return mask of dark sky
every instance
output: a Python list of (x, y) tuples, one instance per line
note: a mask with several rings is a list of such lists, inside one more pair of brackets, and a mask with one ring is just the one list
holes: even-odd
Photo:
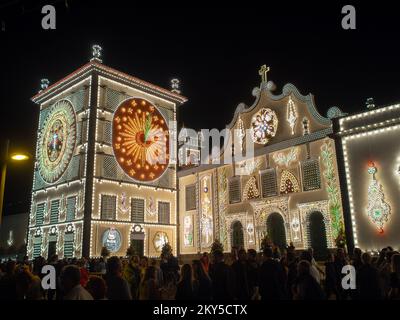
[[(28, 99), (38, 91), (41, 78), (47, 78), (53, 83), (87, 62), (91, 54), (91, 46), (98, 42), (103, 48), (103, 62), (107, 65), (164, 87), (169, 87), (169, 80), (176, 76), (182, 81), (182, 93), (190, 99), (180, 110), (180, 116), (186, 127), (201, 128), (222, 128), (229, 123), (238, 102), (253, 103), (252, 88), (259, 84), (258, 68), (263, 64), (270, 65), (269, 79), (275, 81), (278, 93), (285, 83), (292, 82), (304, 94), (313, 93), (320, 112), (325, 115), (328, 108), (335, 105), (350, 113), (363, 109), (366, 98), (373, 96), (377, 105), (389, 104), (400, 100), (399, 24), (397, 11), (392, 2), (375, 4), (354, 4), (357, 12), (357, 30), (345, 30), (341, 28), (341, 8), (348, 2), (325, 1), (319, 5), (301, 0), (296, 6), (286, 1), (262, 1), (263, 5), (247, 1), (248, 7), (234, 6), (233, 0), (218, 8), (215, 3), (195, 2), (204, 6), (191, 7), (175, 6), (161, 7), (154, 1), (147, 6), (126, 4), (132, 1), (68, 1), (68, 9), (63, 1), (35, 1), (4, 1), (0, 8), (0, 16), (6, 29), (0, 32), (1, 65), (0, 102), (0, 139), (10, 138), (12, 148), (20, 147), (34, 153), (39, 108)], [(33, 162), (10, 166), (6, 188), (6, 213), (29, 209)], [(57, 11), (57, 30), (41, 30), (41, 5), (55, 3)]]

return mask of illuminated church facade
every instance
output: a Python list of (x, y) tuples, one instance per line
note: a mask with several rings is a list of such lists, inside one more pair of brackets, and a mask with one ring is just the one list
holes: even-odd
[[(227, 127), (231, 134), (232, 142), (236, 138), (239, 143), (228, 143), (221, 149), (221, 154), (233, 153), (233, 163), (225, 164), (221, 161), (215, 164), (212, 158), (209, 164), (192, 165), (188, 162), (179, 172), (179, 232), (181, 254), (193, 254), (209, 250), (214, 239), (219, 239), (227, 252), (232, 246), (259, 250), (264, 239), (283, 248), (292, 242), (297, 249), (312, 247), (321, 253), (328, 248), (336, 247), (335, 240), (344, 229), (341, 190), (339, 180), (335, 140), (331, 137), (333, 132), (332, 119), (343, 115), (335, 106), (328, 111), (329, 118), (318, 113), (312, 95), (303, 96), (293, 84), (286, 84), (281, 93), (275, 94), (273, 82), (267, 82), (266, 72), (269, 70), (265, 67), (259, 71), (262, 78), (261, 85), (253, 89), (254, 103), (250, 106), (240, 103)], [(245, 158), (243, 152), (249, 142), (254, 146), (254, 157)]]
[[(209, 251), (217, 238), (228, 252), (233, 246), (259, 250), (265, 240), (282, 248), (291, 243), (298, 249), (312, 248), (321, 253), (337, 246), (336, 240), (345, 232), (349, 248), (359, 246), (364, 250), (376, 250), (385, 245), (395, 246), (400, 242), (397, 230), (400, 223), (395, 211), (398, 206), (399, 156), (396, 141), (400, 106), (396, 105), (380, 108), (369, 106), (367, 111), (348, 116), (335, 107), (330, 108), (326, 117), (318, 112), (311, 94), (303, 96), (293, 84), (286, 84), (279, 93), (272, 82), (267, 80), (268, 67), (260, 70), (261, 84), (252, 91), (255, 100), (252, 105), (239, 104), (226, 128), (232, 140), (224, 144), (216, 157), (203, 147), (206, 143), (203, 131), (187, 138), (185, 128), (178, 135), (176, 121), (180, 106), (188, 100), (180, 94), (178, 81), (173, 79), (171, 89), (164, 89), (104, 65), (101, 60), (100, 47), (94, 45), (92, 59), (76, 71), (50, 86), (47, 80), (42, 80), (42, 89), (31, 100), (40, 107), (31, 208), (29, 218), (27, 253), (29, 258), (58, 256), (62, 258), (101, 256), (105, 247), (112, 255), (125, 256), (129, 247), (139, 255), (159, 257), (164, 243), (170, 243), (174, 254), (189, 257), (200, 252)], [(255, 152), (250, 158), (246, 153), (249, 147)], [(231, 156), (232, 162), (224, 162), (226, 154)]]
[[(167, 242), (171, 244), (173, 251), (177, 253), (177, 177), (176, 148), (170, 148), (170, 125), (174, 125), (178, 107), (187, 100), (176, 90), (167, 90), (105, 66), (100, 59), (100, 47), (95, 45), (91, 61), (63, 79), (49, 86), (47, 80), (42, 80), (42, 90), (31, 99), (40, 107), (37, 146), (28, 237), (27, 254), (31, 259), (39, 256), (50, 257), (56, 254), (61, 257), (101, 256), (104, 246), (112, 255), (125, 256), (128, 247), (132, 247), (137, 253), (149, 256), (159, 256), (162, 246)], [(164, 154), (163, 159), (159, 159), (158, 154)]]

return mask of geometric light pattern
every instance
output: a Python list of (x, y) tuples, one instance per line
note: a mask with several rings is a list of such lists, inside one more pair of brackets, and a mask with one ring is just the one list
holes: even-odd
[(126, 174), (136, 181), (153, 181), (157, 179), (166, 171), (169, 161), (169, 135), (167, 123), (162, 115), (154, 105), (146, 100), (139, 98), (133, 98), (125, 101), (118, 107), (114, 114), (113, 121), (113, 134), (112, 141), (114, 153), (117, 161)]
[(390, 206), (385, 202), (384, 198), (384, 194), (382, 189), (382, 185), (378, 182), (375, 176), (377, 169), (372, 161), (368, 168), (368, 173), (372, 177), (368, 189), (368, 199), (367, 214), (370, 218), (373, 223), (378, 227), (380, 233), (384, 232), (383, 228), (385, 223), (387, 222), (390, 214)]
[(259, 197), (260, 195), (259, 191), (257, 187), (257, 181), (255, 177), (253, 175), (246, 184), (243, 193), (243, 200), (249, 200), (254, 199)]
[(61, 177), (68, 165), (72, 157), (76, 141), (76, 118), (73, 106), (68, 100), (61, 100), (52, 106), (44, 122), (39, 139), (38, 152), (38, 166), (39, 172), (44, 181), (48, 183), (54, 183)]
[(278, 119), (275, 112), (268, 108), (261, 108), (257, 113), (253, 115), (251, 123), (252, 137), (254, 143), (261, 144), (266, 144), (270, 138), (274, 137), (276, 133), (278, 124)]
[(297, 117), (296, 106), (290, 96), (289, 99), (287, 106), (287, 120), (291, 128), (291, 134), (294, 135), (294, 128), (296, 123)]
[(297, 192), (300, 192), (300, 189), (298, 181), (296, 177), (290, 172), (286, 170), (283, 170), (281, 176), (280, 188), (280, 192), (281, 194), (285, 194)]

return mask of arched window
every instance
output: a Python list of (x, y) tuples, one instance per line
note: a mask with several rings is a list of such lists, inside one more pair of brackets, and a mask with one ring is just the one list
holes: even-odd
[(285, 227), (283, 218), (280, 213), (274, 212), (269, 215), (266, 222), (267, 226), (267, 230), (268, 236), (274, 245), (278, 246), (281, 250), (285, 249), (285, 248), (287, 244)]
[(327, 252), (327, 243), (326, 228), (323, 215), (321, 212), (315, 211), (310, 214), (308, 219), (309, 225), (308, 223), (309, 228), (308, 233), (309, 231), (309, 245), (313, 248), (314, 252), (314, 257), (320, 260), (326, 258)]

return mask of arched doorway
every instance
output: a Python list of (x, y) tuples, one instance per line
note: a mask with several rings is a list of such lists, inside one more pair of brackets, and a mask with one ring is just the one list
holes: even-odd
[(240, 248), (244, 248), (244, 240), (243, 227), (241, 222), (239, 221), (237, 221), (233, 223), (232, 228), (232, 237), (231, 246), (234, 247)]
[(132, 251), (133, 254), (142, 257), (144, 254), (144, 242), (145, 236), (144, 229), (139, 225), (135, 225), (132, 230), (130, 236), (130, 247)]
[(310, 214), (308, 220), (309, 218), (309, 235), (310, 239), (309, 244), (313, 248), (314, 252), (314, 257), (318, 260), (322, 260), (326, 258), (328, 250), (327, 249), (327, 244), (326, 229), (323, 215), (321, 212), (315, 211)]
[(279, 214), (279, 213), (275, 212), (269, 215), (266, 222), (267, 226), (267, 232), (269, 237), (273, 244), (277, 246), (282, 250), (286, 248), (287, 243), (286, 238), (286, 234), (283, 217)]

